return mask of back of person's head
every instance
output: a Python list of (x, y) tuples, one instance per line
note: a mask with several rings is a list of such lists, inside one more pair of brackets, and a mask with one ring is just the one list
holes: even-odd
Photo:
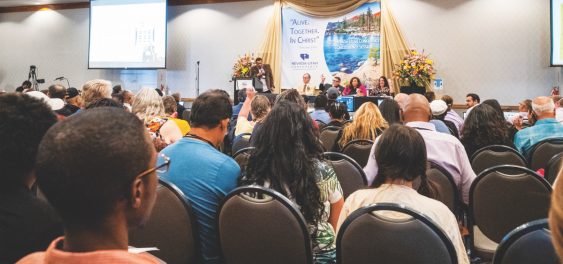
[(64, 86), (57, 84), (55, 84), (48, 87), (48, 94), (50, 98), (52, 98), (65, 99), (66, 93), (66, 89)]
[(150, 88), (143, 88), (136, 94), (132, 106), (132, 112), (145, 122), (149, 122), (152, 118), (157, 117), (162, 117), (165, 115), (165, 111), (163, 103), (162, 98), (154, 89)]
[(229, 96), (221, 90), (209, 90), (198, 96), (192, 105), (190, 119), (190, 126), (197, 128), (203, 128), (212, 129), (220, 125), (223, 120), (231, 118), (233, 112)]
[(388, 123), (383, 117), (377, 106), (371, 102), (366, 102), (361, 105), (355, 113), (353, 121), (344, 128), (341, 139), (338, 143), (342, 146), (351, 141), (359, 139), (374, 140), (381, 132), (383, 130), (388, 127)]
[(246, 99), (246, 88), (242, 88), (244, 89), (240, 89), (237, 94), (237, 99), (239, 103), (243, 103)]
[(395, 95), (394, 100), (399, 104), (400, 108), (404, 111), (404, 108), (408, 100), (408, 95), (404, 93), (397, 93), (399, 94)]
[(103, 98), (101, 98), (92, 102), (85, 108), (86, 110), (101, 107), (113, 107), (123, 109), (123, 104), (121, 104), (115, 100), (113, 99)]
[(447, 114), (448, 108), (447, 103), (440, 99), (436, 100), (432, 100), (434, 101), (430, 102), (430, 107), (433, 117), (440, 120), (444, 120), (444, 119)]
[(379, 105), (378, 107), (383, 117), (387, 122), (389, 125), (396, 124), (400, 124), (401, 122), (401, 116), (400, 112), (401, 110), (399, 104), (395, 101), (391, 99), (387, 98), (385, 98)]
[(32, 180), (32, 175), (30, 175), (34, 168), (36, 153), (40, 142), (46, 132), (52, 125), (56, 123), (57, 119), (49, 106), (40, 100), (24, 94), (15, 94), (0, 94), (0, 166), (2, 169), (2, 174), (0, 186), (0, 191), (17, 189), (24, 186)]
[(418, 190), (421, 194), (431, 197), (435, 197), (434, 187), (428, 180), (426, 175), (427, 163), (427, 155), (425, 142), (419, 132), (410, 127), (396, 124), (389, 127), (382, 135), (375, 147), (374, 156), (378, 166), (378, 174), (371, 186), (376, 188), (385, 183), (390, 183), (393, 181), (404, 181), (411, 182), (421, 176), (421, 184)]
[(162, 99), (166, 115), (170, 115), (174, 114), (177, 110), (177, 106), (176, 101), (173, 96), (163, 96)]
[(104, 98), (111, 98), (112, 89), (111, 82), (104, 80), (99, 79), (95, 79), (87, 82), (83, 85), (82, 89), (83, 93), (82, 94), (82, 98), (84, 102), (84, 107), (86, 107), (91, 103), (99, 99)]
[(307, 106), (303, 98), (296, 89), (290, 89), (286, 90), (277, 96), (275, 103), (276, 104), (280, 101), (285, 100), (296, 103), (297, 104), (304, 108)]
[(124, 98), (123, 93), (119, 92), (121, 93), (113, 93), (112, 95), (112, 99), (118, 103), (122, 105), (124, 104)]
[(175, 99), (176, 103), (179, 103), (181, 98), (181, 97), (180, 93), (173, 93), (171, 96)]
[(469, 93), (465, 96), (467, 97), (471, 97), (473, 101), (477, 101), (475, 102), (480, 103), (480, 98), (477, 94), (473, 93)]
[(535, 98), (532, 102), (532, 108), (534, 113), (540, 118), (545, 115), (549, 115), (554, 113), (555, 109), (555, 105), (552, 99), (548, 97), (544, 96), (542, 96)]
[(408, 96), (403, 109), (403, 119), (405, 123), (416, 121), (424, 122), (428, 122), (431, 118), (432, 115), (429, 102), (423, 95), (417, 94), (410, 94)]
[[(551, 205), (549, 213), (549, 225), (551, 232), (552, 236), (553, 245), (559, 258), (563, 260), (563, 184), (558, 180), (559, 182), (553, 186), (553, 190), (551, 198)], [(563, 175), (563, 170), (560, 170), (559, 174), (558, 179), (562, 179)]]
[(431, 102), (435, 100), (435, 93), (433, 91), (429, 91), (425, 93), (425, 97), (427, 98), (428, 102)]
[(346, 105), (342, 103), (338, 102), (335, 102), (331, 104), (329, 108), (329, 114), (332, 119), (336, 119), (340, 120), (343, 119), (346, 112)]
[(118, 85), (113, 86), (112, 90), (112, 94), (117, 94), (122, 92), (122, 86), (118, 84)]
[(23, 82), (22, 85), (22, 86), (25, 91), (25, 89), (29, 89), (33, 86), (32, 85), (31, 81), (27, 80)]
[(242, 181), (244, 185), (256, 183), (262, 185), (268, 182), (271, 188), (280, 192), (287, 197), (291, 196), (295, 199), (308, 223), (318, 223), (322, 217), (323, 205), (320, 199), (320, 191), (316, 183), (317, 167), (317, 161), (322, 159), (323, 150), (314, 131), (313, 124), (307, 112), (296, 103), (286, 100), (281, 100), (276, 103), (265, 120), (261, 129), (252, 137), (256, 137), (255, 150), (249, 160), (245, 176)]
[(465, 119), (463, 129), (461, 132), (461, 141), (465, 143), (471, 143), (477, 146), (485, 146), (493, 144), (501, 144), (507, 141), (508, 135), (507, 127), (505, 121), (492, 106), (485, 104), (480, 104), (473, 108), (473, 109)]
[(15, 91), (17, 93), (23, 93), (24, 89), (24, 87), (22, 86), (20, 86), (16, 88)]
[(314, 104), (314, 108), (317, 109), (322, 109), (326, 108), (328, 100), (328, 99), (326, 95), (318, 95), (315, 99)]
[(522, 112), (526, 112), (531, 113), (533, 111), (532, 108), (532, 100), (530, 99), (525, 99), (519, 103), (519, 111)]
[(495, 99), (488, 99), (484, 101), (483, 100), (482, 104), (486, 104), (492, 107), (498, 113), (500, 117), (504, 117), (504, 114), (501, 106), (499, 102)]
[(251, 104), (251, 112), (254, 120), (263, 118), (267, 115), (270, 110), (270, 103), (269, 99), (265, 96), (261, 95), (256, 95), (252, 101)]
[(444, 95), (441, 97), (441, 101), (442, 100), (446, 103), (448, 107), (448, 111), (450, 111), (453, 106), (453, 98), (451, 96), (447, 95)]
[(92, 229), (99, 227), (118, 210), (126, 217), (128, 226), (135, 226), (144, 222), (153, 205), (157, 178), (153, 173), (141, 175), (154, 165), (155, 150), (142, 122), (133, 115), (117, 108), (106, 107), (85, 111), (72, 116), (58, 123), (49, 130), (39, 146), (36, 172), (39, 185), (51, 204), (61, 216), (67, 230)]

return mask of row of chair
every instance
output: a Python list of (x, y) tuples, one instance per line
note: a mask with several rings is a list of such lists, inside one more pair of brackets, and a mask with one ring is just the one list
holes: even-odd
[[(220, 207), (217, 219), (221, 250), (227, 263), (313, 263), (311, 241), (307, 225), (299, 210), (289, 199), (275, 191), (259, 186), (244, 186), (236, 189), (227, 196)], [(337, 235), (337, 263), (457, 263), (457, 254), (452, 243), (447, 236), (436, 224), (421, 213), (399, 204), (382, 203), (368, 206), (357, 210), (345, 220)], [(145, 228), (130, 231), (130, 245), (137, 247), (155, 246), (160, 249), (154, 255), (169, 263), (199, 263), (198, 239), (195, 218), (189, 203), (181, 192), (172, 184), (160, 180), (155, 207), (151, 218)], [(517, 227), (505, 235), (493, 256), (493, 263), (559, 263), (550, 240), (551, 235), (545, 219), (541, 219)], [(380, 212), (393, 211), (404, 214), (405, 218), (399, 219), (389, 218)]]

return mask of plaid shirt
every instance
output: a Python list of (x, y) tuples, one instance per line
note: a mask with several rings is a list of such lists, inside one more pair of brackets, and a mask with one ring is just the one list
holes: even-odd
[(516, 133), (514, 143), (518, 151), (522, 153), (525, 156), (527, 156), (534, 145), (543, 140), (551, 138), (563, 138), (563, 125), (553, 118), (545, 118), (537, 121), (533, 126), (523, 129)]

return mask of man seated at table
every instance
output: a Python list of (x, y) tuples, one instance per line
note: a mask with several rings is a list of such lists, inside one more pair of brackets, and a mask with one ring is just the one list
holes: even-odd
[(340, 94), (344, 89), (344, 87), (340, 84), (341, 82), (341, 78), (337, 76), (334, 76), (332, 80), (332, 84), (325, 84), (326, 77), (324, 75), (321, 75), (321, 82), (319, 85), (319, 90), (323, 93), (328, 94), (329, 90), (331, 90), (331, 93), (334, 93), (333, 89), (334, 90)]
[(309, 73), (305, 73), (303, 76), (303, 83), (299, 85), (295, 88), (299, 93), (299, 94), (304, 95), (313, 96), (317, 94), (318, 94), (319, 90), (314, 85), (310, 84), (311, 77)]

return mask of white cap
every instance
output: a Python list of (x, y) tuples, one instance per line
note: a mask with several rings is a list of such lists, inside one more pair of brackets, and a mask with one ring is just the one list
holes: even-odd
[(446, 103), (442, 100), (435, 100), (430, 103), (430, 107), (433, 115), (438, 116), (446, 112), (448, 107)]
[(26, 94), (37, 99), (43, 100), (44, 102), (50, 106), (53, 111), (62, 109), (63, 108), (65, 104), (63, 100), (58, 98), (50, 98), (45, 94), (41, 92), (37, 91), (32, 91), (24, 93)]

